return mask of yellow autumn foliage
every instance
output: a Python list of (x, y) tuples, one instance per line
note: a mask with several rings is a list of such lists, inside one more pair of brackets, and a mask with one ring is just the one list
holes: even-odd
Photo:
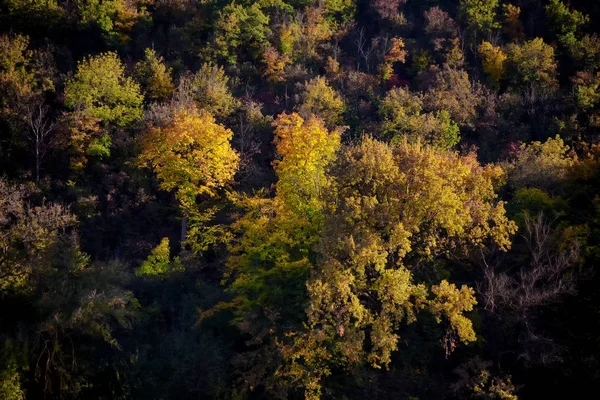
[(483, 69), (490, 78), (495, 87), (498, 87), (505, 74), (505, 63), (507, 56), (500, 47), (494, 46), (489, 42), (485, 41), (478, 47), (478, 51), (482, 58)]
[(326, 167), (334, 158), (336, 152), (340, 145), (340, 130), (328, 131), (322, 119), (315, 117), (305, 120), (296, 113), (288, 114), (283, 113), (274, 121), (275, 133), (275, 145), (280, 158), (274, 162), (274, 167), (279, 179), (277, 186), (277, 198), (286, 203), (288, 208), (296, 212), (316, 207), (323, 190), (327, 186)]
[(152, 127), (145, 134), (142, 140), (142, 152), (140, 156), (141, 163), (146, 163), (153, 169), (160, 181), (160, 188), (166, 191), (176, 190), (177, 199), (181, 202), (193, 202), (198, 195), (215, 196), (218, 189), (231, 182), (238, 166), (239, 156), (232, 148), (230, 143), (233, 135), (232, 131), (215, 122), (214, 118), (209, 112), (192, 109), (177, 111), (171, 123), (164, 127)]
[[(282, 345), (282, 352), (289, 355), (286, 364), (278, 372), (304, 384), (306, 399), (319, 398), (321, 380), (336, 363), (346, 366), (367, 362), (375, 368), (387, 367), (391, 361), (391, 354), (398, 349), (400, 324), (417, 321), (419, 310), (429, 310), (446, 329), (444, 342), (447, 352), (452, 351), (458, 341), (465, 343), (476, 340), (471, 322), (464, 313), (472, 310), (476, 302), (473, 289), (464, 286), (460, 289), (444, 280), (433, 287), (415, 277), (412, 269), (417, 262), (424, 269), (441, 257), (467, 255), (473, 248), (479, 248), (490, 242), (505, 250), (510, 247), (510, 235), (516, 231), (516, 225), (506, 218), (503, 202), (497, 201), (493, 183), (504, 173), (499, 167), (480, 165), (474, 154), (462, 155), (404, 141), (394, 146), (367, 138), (360, 145), (346, 148), (338, 158), (330, 172), (331, 183), (323, 198), (328, 206), (320, 246), (321, 260), (307, 283), (309, 302), (307, 307), (308, 329), (295, 336), (292, 344)], [(323, 366), (323, 356), (317, 362), (312, 355), (325, 353), (331, 361)]]

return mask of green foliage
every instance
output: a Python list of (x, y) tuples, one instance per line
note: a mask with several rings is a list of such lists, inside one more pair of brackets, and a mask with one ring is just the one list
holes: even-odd
[(2, 395), (2, 398), (8, 400), (21, 400), (25, 399), (25, 393), (22, 389), (19, 380), (20, 380), (20, 376), (17, 372), (4, 370), (6, 371), (2, 371), (0, 378), (0, 395)]
[(217, 18), (214, 29), (214, 36), (212, 47), (209, 51), (215, 60), (223, 61), (229, 64), (235, 64), (238, 56), (238, 49), (246, 49), (254, 58), (258, 58), (268, 45), (268, 37), (271, 32), (269, 28), (269, 17), (262, 12), (261, 7), (258, 3), (254, 2), (248, 7), (233, 3), (226, 6), (218, 12)]
[(468, 25), (473, 29), (480, 32), (487, 33), (494, 29), (501, 27), (497, 19), (498, 0), (460, 0), (460, 10)]
[(412, 62), (411, 67), (413, 72), (417, 74), (428, 69), (432, 63), (432, 59), (431, 54), (426, 50), (421, 51), (417, 51), (413, 52), (412, 57)]
[(5, 1), (9, 12), (17, 12), (33, 14), (33, 13), (41, 11), (46, 11), (51, 10), (57, 8), (57, 2), (53, 0), (49, 1), (36, 0), (32, 1), (15, 0)]
[(409, 91), (399, 88), (395, 88), (387, 93), (380, 106), (379, 112), (383, 121), (382, 127), (384, 134), (390, 137), (402, 132), (410, 132), (414, 130), (413, 125), (416, 125), (414, 120), (419, 118), (423, 109), (422, 97), (413, 94)]
[(6, 10), (6, 14), (10, 16), (15, 22), (19, 22), (25, 26), (34, 27), (57, 27), (60, 23), (64, 23), (66, 18), (67, 13), (65, 9), (59, 5), (59, 2), (55, 0), (7, 0), (2, 3)]
[(172, 69), (166, 66), (163, 58), (157, 55), (153, 49), (147, 48), (145, 51), (145, 59), (136, 63), (134, 73), (135, 77), (140, 84), (147, 98), (154, 100), (160, 100), (169, 97), (175, 89), (172, 80)]
[[(278, 0), (242, 1), (6, 0), (0, 2), (0, 216), (0, 399), (346, 399), (515, 399), (589, 397), (600, 373), (600, 333), (598, 276), (592, 272), (600, 260), (600, 38), (593, 28), (600, 11), (592, 2), (559, 0), (538, 1)], [(31, 174), (31, 156), (46, 160)]]
[(143, 12), (139, 14), (138, 3), (134, 2), (127, 2), (123, 0), (76, 0), (74, 3), (75, 10), (71, 10), (71, 16), (79, 26), (86, 27), (99, 28), (105, 38), (118, 42), (127, 42), (129, 39), (128, 35), (132, 29), (133, 25)]
[(125, 69), (116, 53), (111, 52), (86, 58), (78, 63), (77, 71), (73, 77), (67, 80), (65, 90), (65, 105), (72, 110), (81, 110), (86, 117), (96, 118), (106, 124), (114, 124), (118, 126), (125, 126), (141, 118), (143, 97), (140, 93), (140, 87), (130, 78), (125, 76)]
[(179, 90), (183, 92), (189, 92), (200, 109), (206, 110), (218, 118), (224, 118), (232, 114), (239, 104), (239, 101), (232, 96), (229, 86), (229, 78), (225, 73), (222, 67), (211, 64), (202, 64), (201, 68), (191, 77), (184, 78), (180, 83)]
[[(236, 280), (231, 289), (234, 293), (241, 294), (252, 288), (260, 298), (272, 299), (268, 292), (273, 291), (281, 296), (289, 295), (296, 299), (304, 292), (303, 287), (310, 266), (313, 260), (313, 248), (317, 241), (323, 221), (322, 214), (324, 205), (322, 199), (323, 190), (329, 185), (325, 169), (333, 159), (340, 144), (339, 131), (328, 132), (321, 119), (314, 117), (306, 121), (296, 114), (281, 114), (275, 122), (276, 146), (279, 159), (273, 163), (279, 179), (276, 186), (276, 195), (275, 199), (253, 198), (242, 198), (239, 203), (245, 210), (245, 215), (233, 226), (243, 236), (232, 249), (232, 257), (227, 262), (232, 274), (236, 272)], [(274, 306), (280, 303), (273, 301), (264, 304)], [(274, 279), (280, 284), (265, 284)], [(290, 301), (297, 307), (298, 302)]]
[(395, 88), (388, 93), (381, 103), (379, 111), (382, 119), (382, 131), (385, 136), (396, 142), (406, 139), (413, 143), (418, 142), (430, 144), (435, 147), (443, 149), (450, 149), (460, 141), (460, 131), (458, 125), (452, 121), (450, 114), (444, 110), (433, 113), (424, 113), (422, 96), (413, 94), (403, 89)]
[(341, 96), (332, 88), (328, 84), (326, 78), (322, 77), (317, 77), (303, 84), (302, 89), (301, 100), (297, 108), (299, 114), (305, 119), (309, 119), (312, 115), (321, 118), (325, 123), (327, 127), (331, 129), (339, 125), (342, 121), (342, 116), (345, 110), (345, 105)]
[(264, 359), (280, 358), (276, 339), (283, 331), (272, 324), (280, 318), (290, 325), (299, 325), (303, 319), (303, 309), (306, 303), (306, 282), (315, 262), (315, 247), (322, 231), (324, 210), (323, 191), (328, 187), (327, 166), (334, 160), (340, 144), (340, 135), (338, 131), (328, 132), (323, 121), (314, 116), (305, 121), (297, 114), (281, 114), (274, 123), (278, 158), (273, 164), (278, 180), (274, 199), (266, 198), (262, 192), (253, 197), (243, 196), (235, 201), (243, 213), (233, 225), (237, 238), (230, 243), (230, 252), (225, 279), (229, 284), (227, 290), (233, 296), (232, 300), (202, 314), (201, 319), (214, 315), (217, 311), (230, 310), (234, 312), (236, 324), (241, 331), (253, 337), (257, 346), (239, 356), (240, 373), (246, 383), (245, 387), (268, 382), (279, 385), (279, 378), (273, 374), (278, 365), (276, 361), (266, 364)]
[[(3, 365), (0, 369), (0, 395), (3, 399), (10, 400), (26, 400), (26, 393), (22, 386), (22, 378), (13, 360), (7, 360), (2, 356)], [(1, 348), (3, 354), (8, 350), (5, 348)], [(6, 343), (3, 347), (7, 347)]]
[(578, 72), (576, 76), (572, 78), (574, 88), (573, 93), (576, 106), (583, 111), (589, 111), (595, 108), (600, 101), (600, 73), (592, 74), (588, 72)]
[(525, 187), (517, 190), (507, 207), (507, 212), (515, 221), (520, 226), (524, 226), (524, 220), (525, 216), (534, 216), (542, 214), (551, 220), (555, 220), (559, 217), (564, 215), (566, 204), (564, 200), (558, 197), (552, 197), (547, 193), (537, 188), (529, 188)]
[(104, 158), (108, 158), (110, 155), (110, 148), (112, 141), (109, 135), (105, 134), (100, 137), (92, 139), (87, 149), (86, 154), (90, 156), (100, 158), (100, 159)]
[(450, 113), (444, 110), (436, 113), (436, 118), (441, 127), (440, 132), (436, 140), (432, 141), (433, 145), (442, 149), (450, 149), (459, 143), (460, 139), (460, 130), (457, 124), (452, 121)]
[(354, 17), (356, 10), (356, 6), (355, 1), (351, 0), (324, 0), (324, 6), (328, 14), (334, 17), (344, 23), (350, 22)]
[(76, 74), (66, 81), (64, 101), (69, 110), (63, 119), (68, 130), (69, 140), (62, 144), (70, 150), (71, 156), (71, 169), (75, 172), (81, 172), (87, 164), (87, 156), (107, 159), (110, 155), (110, 147), (112, 143), (112, 134), (114, 130), (130, 126), (142, 117), (143, 96), (140, 92), (140, 86), (130, 78), (125, 76), (125, 68), (115, 52), (110, 52), (95, 56), (91, 56), (79, 62)]
[(79, 1), (76, 3), (80, 20), (82, 24), (89, 24), (93, 23), (97, 24), (100, 29), (106, 33), (110, 33), (114, 27), (114, 20), (117, 14), (116, 1), (104, 1), (93, 0), (89, 1)]
[(179, 257), (176, 257), (171, 260), (170, 252), (169, 239), (167, 238), (163, 238), (157, 247), (154, 248), (146, 260), (142, 263), (140, 267), (135, 270), (135, 274), (138, 276), (159, 277), (171, 274), (171, 273), (184, 271)]
[(585, 15), (577, 10), (571, 10), (560, 0), (551, 0), (549, 4), (546, 7), (546, 12), (550, 21), (551, 28), (556, 34), (561, 45), (569, 51), (573, 51), (579, 44), (577, 37), (578, 32), (581, 27), (589, 22), (589, 16)]
[(557, 84), (556, 77), (556, 70), (557, 66), (554, 57), (554, 49), (540, 38), (537, 38), (519, 45), (514, 44), (509, 47), (507, 62), (513, 84), (519, 87), (523, 87), (529, 84), (538, 85), (541, 87), (552, 87)]
[(544, 143), (536, 141), (529, 144), (522, 144), (516, 154), (516, 158), (511, 164), (508, 169), (508, 182), (513, 188), (536, 187), (549, 191), (557, 190), (559, 185), (566, 177), (569, 167), (573, 165), (574, 159), (569, 153), (569, 146), (565, 145), (562, 139), (558, 135), (554, 138), (550, 138)]
[[(254, 315), (261, 315), (265, 312), (276, 312), (290, 323), (297, 321), (302, 318), (302, 310), (306, 300), (305, 283), (312, 266), (314, 255), (313, 249), (318, 239), (322, 222), (318, 215), (308, 216), (299, 216), (287, 209), (280, 199), (241, 198), (239, 203), (245, 213), (233, 226), (234, 232), (240, 236), (230, 244), (230, 255), (227, 261), (227, 272), (224, 279), (231, 281), (227, 289), (235, 298), (224, 308), (231, 308), (240, 322), (250, 323), (247, 319)], [(252, 328), (242, 325), (242, 331), (252, 331)]]

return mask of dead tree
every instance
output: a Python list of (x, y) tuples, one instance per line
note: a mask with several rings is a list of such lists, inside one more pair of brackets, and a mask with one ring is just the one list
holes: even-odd
[(528, 261), (511, 269), (503, 268), (504, 261), (501, 257), (493, 261), (482, 256), (483, 279), (477, 286), (479, 294), (483, 300), (484, 309), (490, 313), (500, 317), (509, 311), (514, 315), (520, 331), (519, 337), (523, 350), (520, 358), (546, 363), (559, 357), (560, 348), (552, 339), (536, 332), (535, 319), (537, 314), (542, 308), (558, 302), (565, 296), (575, 294), (578, 275), (575, 265), (580, 256), (580, 244), (574, 241), (563, 247), (559, 247), (550, 223), (541, 213), (535, 218), (525, 215), (524, 232), (522, 236), (528, 253)]
[(366, 46), (367, 42), (367, 37), (366, 39), (364, 27), (361, 27), (358, 32), (358, 36), (355, 42), (357, 46), (357, 51), (358, 55), (357, 60), (357, 71), (360, 71), (360, 58), (364, 59), (365, 65), (368, 73), (370, 72), (370, 68), (369, 61), (371, 54), (375, 49), (375, 46), (371, 45), (367, 48)]
[(35, 157), (35, 172), (36, 182), (39, 183), (40, 175), (40, 165), (47, 152), (52, 146), (52, 134), (56, 127), (56, 122), (51, 120), (48, 115), (49, 108), (41, 103), (34, 103), (26, 109), (26, 121), (28, 128), (26, 132), (26, 138)]

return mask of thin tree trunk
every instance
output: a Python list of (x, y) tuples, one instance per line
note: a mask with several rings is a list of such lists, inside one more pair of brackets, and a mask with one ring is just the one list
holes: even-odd
[(39, 184), (40, 172), (40, 164), (39, 145), (39, 140), (36, 140), (36, 183)]
[(186, 237), (187, 229), (186, 224), (186, 220), (185, 216), (182, 217), (181, 228), (181, 236), (180, 240), (182, 244), (185, 241)]

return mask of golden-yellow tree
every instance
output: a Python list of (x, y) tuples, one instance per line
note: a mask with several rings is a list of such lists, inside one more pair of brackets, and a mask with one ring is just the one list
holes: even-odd
[[(275, 198), (267, 198), (261, 195), (241, 198), (238, 205), (245, 211), (243, 215), (233, 226), (240, 235), (239, 239), (233, 242), (228, 263), (229, 275), (234, 279), (230, 291), (238, 296), (238, 303), (251, 308), (257, 306), (261, 307), (284, 306), (280, 301), (285, 301), (293, 308), (297, 306), (292, 299), (296, 296), (303, 297), (305, 281), (313, 260), (314, 247), (319, 237), (323, 222), (323, 189), (329, 184), (325, 169), (334, 158), (340, 144), (340, 131), (327, 131), (322, 120), (315, 117), (305, 121), (297, 114), (283, 114), (275, 120), (275, 142), (278, 158), (273, 165), (278, 176)], [(288, 288), (287, 294), (281, 291), (282, 286)], [(277, 296), (289, 296), (286, 300)], [(302, 313), (302, 307), (297, 312)]]
[(288, 114), (283, 113), (274, 121), (275, 133), (275, 144), (279, 158), (274, 163), (274, 168), (279, 179), (277, 186), (277, 198), (284, 202), (288, 208), (300, 214), (306, 207), (319, 208), (323, 189), (327, 184), (326, 167), (334, 159), (336, 151), (340, 145), (341, 130), (328, 131), (323, 120), (317, 117), (312, 117), (305, 120), (296, 113)]
[(283, 326), (272, 326), (275, 320), (284, 319), (287, 324), (301, 326), (306, 302), (306, 281), (316, 259), (315, 248), (322, 231), (324, 210), (323, 193), (329, 182), (326, 170), (335, 157), (340, 145), (340, 131), (328, 131), (323, 121), (315, 116), (305, 121), (298, 114), (283, 114), (274, 121), (277, 158), (273, 165), (278, 177), (273, 198), (263, 193), (239, 199), (238, 204), (241, 210), (241, 216), (233, 225), (237, 237), (231, 244), (225, 280), (228, 284), (227, 291), (233, 296), (232, 300), (202, 314), (205, 318), (224, 308), (232, 310), (238, 327), (251, 338), (253, 346), (239, 356), (240, 364), (236, 370), (242, 375), (249, 388), (277, 379), (273, 374), (279, 361), (266, 362), (280, 357), (274, 345), (284, 334)]
[(509, 236), (515, 232), (515, 224), (506, 218), (503, 202), (497, 201), (493, 182), (503, 174), (501, 168), (480, 166), (474, 154), (463, 155), (405, 143), (392, 146), (367, 138), (360, 145), (347, 148), (339, 157), (332, 170), (332, 183), (325, 197), (328, 211), (319, 248), (321, 256), (318, 268), (314, 269), (308, 282), (307, 330), (291, 334), (293, 343), (281, 343), (281, 351), (286, 361), (277, 373), (305, 390), (306, 398), (316, 399), (320, 397), (321, 380), (337, 367), (347, 368), (367, 362), (377, 368), (387, 367), (391, 361), (391, 353), (398, 349), (401, 324), (415, 322), (421, 310), (428, 310), (447, 330), (442, 340), (448, 353), (458, 342), (473, 342), (476, 338), (471, 321), (465, 315), (476, 303), (473, 289), (465, 286), (459, 288), (443, 279), (433, 286), (415, 277), (414, 267), (426, 268), (442, 257), (466, 255), (471, 250), (492, 241), (503, 250), (510, 246)]
[(502, 80), (505, 74), (505, 63), (507, 56), (500, 47), (494, 46), (489, 42), (485, 41), (478, 46), (478, 51), (482, 58), (483, 69), (489, 77), (494, 87), (498, 88), (501, 80)]
[[(200, 215), (196, 202), (197, 196), (217, 197), (219, 190), (231, 183), (238, 166), (239, 156), (231, 146), (233, 132), (217, 123), (210, 113), (192, 108), (175, 111), (172, 121), (165, 126), (159, 127), (152, 127), (146, 131), (142, 139), (142, 152), (139, 159), (143, 164), (151, 167), (160, 181), (160, 188), (166, 191), (174, 191), (184, 217), (200, 223), (205, 222), (212, 216), (215, 210), (207, 210), (208, 214)], [(192, 242), (201, 249), (205, 248), (205, 244)], [(194, 229), (203, 229), (195, 224), (189, 224)], [(208, 234), (202, 235), (205, 239), (212, 240)], [(185, 227), (182, 231), (182, 240), (185, 239)]]

